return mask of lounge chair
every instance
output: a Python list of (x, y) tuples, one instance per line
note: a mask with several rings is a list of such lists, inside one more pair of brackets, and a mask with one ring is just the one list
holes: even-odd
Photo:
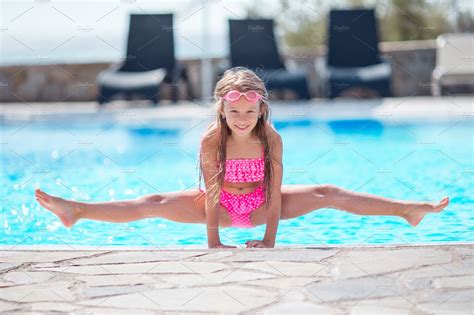
[(380, 53), (378, 47), (378, 33), (374, 9), (358, 9), (356, 10), (331, 10), (330, 13), (328, 33), (328, 54), (327, 59), (329, 91), (329, 97), (334, 98), (352, 90), (361, 89), (370, 90), (375, 96), (386, 97), (391, 96), (390, 86), (391, 78), (391, 65), (380, 58)]
[(474, 34), (470, 33), (459, 33), (455, 34), (443, 34), (438, 37), (436, 41), (437, 46), (436, 63), (436, 67), (432, 75), (432, 93), (437, 96), (454, 93), (474, 93)]
[(229, 20), (230, 44), (230, 61), (232, 67), (241, 66), (254, 70), (265, 82), (268, 90), (281, 89), (288, 89), (293, 91), (301, 99), (309, 99), (310, 97), (306, 73), (302, 71), (288, 71), (285, 66), (280, 57), (274, 34), (274, 25), (273, 20), (267, 19), (257, 19), (235, 20)]
[(99, 104), (109, 102), (115, 95), (123, 95), (125, 99), (131, 99), (132, 95), (137, 95), (141, 98), (150, 100), (156, 105), (160, 99), (159, 89), (163, 82), (170, 84), (172, 88), (172, 99), (175, 103), (178, 98), (177, 84), (182, 77), (186, 82), (189, 96), (192, 97), (192, 86), (187, 76), (186, 69), (176, 61), (174, 51), (173, 14), (131, 14), (126, 57), (122, 63), (113, 65), (108, 69), (100, 73), (97, 78), (98, 92), (97, 100)]

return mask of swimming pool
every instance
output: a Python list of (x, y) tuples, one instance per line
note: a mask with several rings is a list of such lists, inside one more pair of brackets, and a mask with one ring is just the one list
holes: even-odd
[[(34, 199), (33, 189), (39, 187), (52, 194), (79, 200), (99, 201), (135, 198), (144, 194), (180, 190), (197, 187), (198, 172), (197, 159), (199, 140), (206, 125), (202, 120), (154, 120), (131, 125), (117, 121), (70, 119), (0, 123), (2, 142), (1, 166), (2, 208), (0, 245), (58, 244), (63, 245), (154, 245), (158, 246), (179, 245), (206, 245), (206, 226), (182, 224), (156, 218), (121, 224), (81, 220), (70, 230), (63, 227), (55, 216), (39, 206)], [(273, 119), (273, 123), (282, 136), (284, 144), (284, 184), (314, 184), (329, 183), (353, 190), (383, 195), (389, 198), (438, 201), (445, 196), (450, 196), (452, 202), (440, 215), (427, 215), (417, 228), (411, 228), (402, 218), (374, 216), (358, 216), (334, 209), (320, 209), (303, 217), (281, 222), (276, 244), (389, 244), (459, 242), (472, 242), (474, 221), (473, 202), (473, 124), (470, 120), (435, 122), (390, 122), (374, 119), (313, 119), (309, 117), (293, 117), (289, 119)], [(225, 228), (221, 230), (221, 238), (225, 244), (243, 244), (246, 240), (262, 238), (265, 226), (250, 229)]]

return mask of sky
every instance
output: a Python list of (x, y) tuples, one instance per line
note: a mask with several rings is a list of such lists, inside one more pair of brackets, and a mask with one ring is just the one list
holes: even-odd
[[(203, 56), (223, 56), (227, 55), (227, 19), (231, 17), (236, 18), (244, 18), (246, 1), (175, 1), (171, 2), (141, 1), (39, 1), (2, 1), (0, 42), (1, 64), (16, 64), (28, 61), (34, 63), (46, 63), (62, 61), (70, 62), (81, 61), (116, 61), (121, 59), (125, 53), (130, 13), (174, 13), (174, 20), (176, 52), (178, 58), (199, 58)], [(206, 39), (203, 38), (205, 26), (208, 31)]]
[[(68, 62), (75, 63), (98, 62), (115, 62), (123, 59), (125, 54), (130, 13), (174, 13), (175, 55), (180, 59), (210, 57), (222, 57), (228, 55), (228, 34), (227, 19), (232, 18), (246, 18), (247, 7), (256, 6), (269, 17), (276, 17), (281, 13), (280, 0), (269, 0), (256, 2), (251, 0), (230, 1), (226, 0), (198, 0), (152, 1), (123, 0), (115, 1), (74, 1), (70, 0), (56, 1), (43, 0), (29, 1), (0, 1), (1, 8), (0, 23), (0, 65), (17, 64), (42, 64)], [(291, 6), (304, 6), (321, 2), (321, 6), (312, 8), (316, 13), (320, 10), (325, 14), (334, 1), (319, 1), (291, 0)], [(459, 0), (460, 6), (464, 8), (468, 5), (473, 12), (472, 0)]]

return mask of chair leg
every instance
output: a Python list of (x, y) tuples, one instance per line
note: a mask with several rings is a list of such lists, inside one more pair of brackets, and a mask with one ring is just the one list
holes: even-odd
[(152, 102), (154, 107), (155, 106), (156, 106), (158, 102), (157, 96), (158, 92), (156, 87), (144, 87), (146, 88), (141, 88), (138, 93), (139, 93), (140, 99), (148, 100)]
[(309, 100), (311, 98), (309, 92), (306, 82), (303, 82), (298, 88), (298, 89), (297, 93), (299, 98), (302, 99)]
[(178, 101), (179, 97), (179, 84), (182, 78), (186, 85), (186, 91), (188, 99), (194, 99), (194, 94), (193, 87), (188, 75), (187, 70), (184, 66), (178, 63), (174, 67), (173, 72), (171, 78), (172, 98), (172, 102), (175, 103)]
[(100, 106), (101, 106), (107, 102), (106, 98), (100, 93), (98, 93), (97, 97), (97, 101)]
[(110, 102), (110, 99), (113, 93), (111, 90), (105, 87), (101, 86), (99, 89), (97, 96), (97, 102), (101, 105), (106, 104), (104, 103)]
[(150, 88), (147, 94), (147, 99), (151, 100), (153, 104), (153, 106), (157, 106), (160, 100), (160, 90), (156, 88)]
[(179, 80), (178, 82), (172, 82), (171, 85), (171, 94), (173, 104), (178, 102), (178, 92), (179, 94), (178, 85)]
[(450, 90), (442, 85), (440, 85), (440, 96), (444, 96), (450, 94), (448, 93), (449, 91)]
[(182, 74), (181, 76), (186, 83), (186, 91), (188, 98), (189, 99), (194, 100), (195, 98), (192, 83), (188, 75), (187, 70), (186, 68), (183, 68)]
[(331, 80), (329, 82), (329, 98), (332, 99), (336, 98), (342, 91), (342, 90), (344, 90), (339, 87), (340, 86), (339, 82)]
[(384, 83), (385, 87), (385, 90), (384, 97), (391, 97), (392, 95), (390, 80), (386, 80)]
[(183, 67), (178, 63), (176, 63), (174, 68), (172, 70), (171, 76), (170, 76), (171, 92), (172, 103), (177, 103), (178, 101), (179, 95), (179, 88), (178, 90), (180, 80), (182, 76), (182, 71)]
[(160, 100), (160, 94), (158, 90), (157, 94), (156, 92), (152, 100), (153, 104), (153, 106), (157, 106)]

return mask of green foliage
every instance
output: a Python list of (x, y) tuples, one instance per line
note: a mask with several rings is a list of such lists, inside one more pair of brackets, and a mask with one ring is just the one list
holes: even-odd
[(381, 17), (379, 22), (381, 31), (381, 39), (384, 41), (394, 41), (417, 40), (432, 39), (443, 33), (453, 31), (454, 29), (452, 23), (449, 22), (444, 6), (440, 5), (436, 6), (432, 4), (428, 4), (426, 0), (414, 0), (410, 1), (404, 0), (391, 0), (389, 9), (386, 15)]
[(300, 1), (280, 0), (278, 11), (280, 13), (275, 16), (268, 12), (268, 6), (265, 6), (265, 1), (260, 1), (247, 9), (249, 17), (258, 17), (274, 18), (279, 26), (283, 42), (286, 46), (294, 48), (314, 48), (322, 44), (326, 44), (326, 36), (328, 24), (328, 13), (331, 8), (348, 8), (375, 7), (378, 18), (380, 41), (399, 41), (433, 39), (442, 33), (451, 32), (474, 32), (474, 21), (473, 12), (470, 6), (462, 6), (459, 1), (400, 0), (344, 0), (328, 1), (316, 0)]

